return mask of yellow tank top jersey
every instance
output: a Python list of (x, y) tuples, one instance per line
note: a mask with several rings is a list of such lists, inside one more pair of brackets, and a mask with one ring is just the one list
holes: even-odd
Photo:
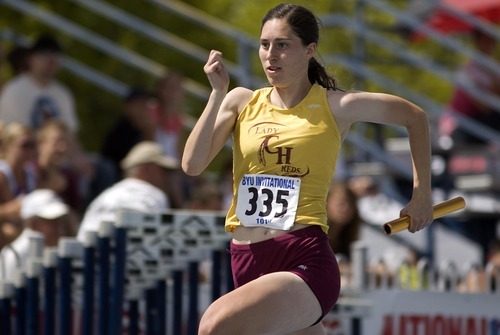
[(313, 85), (308, 94), (297, 106), (289, 109), (281, 109), (270, 103), (269, 97), (272, 87), (256, 90), (251, 100), (240, 113), (234, 130), (233, 155), (233, 188), (234, 196), (226, 220), (226, 230), (231, 231), (241, 223), (236, 214), (239, 184), (245, 174), (262, 174), (300, 178), (301, 185), (295, 219), (295, 223), (320, 225), (324, 231), (328, 231), (326, 212), (326, 197), (334, 172), (341, 144), (341, 136), (329, 106), (326, 95), (326, 89), (318, 85)]

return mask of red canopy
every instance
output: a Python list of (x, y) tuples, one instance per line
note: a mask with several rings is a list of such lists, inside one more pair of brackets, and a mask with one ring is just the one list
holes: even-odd
[[(493, 23), (500, 23), (500, 0), (441, 0), (441, 3), (455, 9)], [(448, 33), (467, 32), (471, 27), (467, 23), (461, 20), (447, 11), (439, 7), (438, 7), (427, 21), (428, 25), (437, 30)]]

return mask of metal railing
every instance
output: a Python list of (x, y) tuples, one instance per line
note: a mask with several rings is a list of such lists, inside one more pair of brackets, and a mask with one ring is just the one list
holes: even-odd
[[(93, 0), (72, 0), (80, 5), (104, 17), (113, 22), (118, 23), (131, 30), (138, 32), (143, 36), (183, 54), (203, 64), (206, 61), (209, 51), (204, 49), (173, 34), (136, 17), (101, 1)], [(256, 87), (262, 80), (254, 76), (250, 71), (250, 63), (245, 60), (251, 47), (251, 43), (255, 44), (255, 41), (244, 37), (241, 33), (234, 33), (234, 29), (230, 30), (224, 27), (219, 23), (212, 23), (209, 26), (221, 33), (230, 34), (229, 37), (237, 39), (238, 49), (240, 50), (237, 64), (226, 59), (225, 65), (230, 75), (236, 78), (241, 85), (247, 86)], [(160, 2), (165, 9), (176, 8), (184, 8), (184, 11), (178, 11), (189, 17), (196, 15), (197, 19), (207, 23), (207, 19), (191, 10), (189, 11), (187, 6), (181, 6), (172, 2)]]
[(255, 80), (252, 76), (252, 64), (250, 56), (252, 52), (257, 50), (259, 45), (258, 40), (241, 31), (224, 21), (207, 14), (206, 13), (184, 3), (179, 1), (163, 0), (146, 0), (154, 4), (160, 8), (166, 10), (192, 22), (213, 32), (218, 35), (224, 36), (233, 40), (237, 45), (238, 50), (237, 57), (237, 78), (240, 85), (252, 87), (257, 87), (261, 85), (262, 80)]

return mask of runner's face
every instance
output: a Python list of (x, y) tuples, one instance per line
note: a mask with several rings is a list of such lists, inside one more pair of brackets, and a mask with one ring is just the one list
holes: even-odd
[(287, 22), (282, 19), (273, 19), (268, 21), (263, 25), (260, 40), (259, 56), (265, 73), (271, 85), (276, 86), (285, 86), (302, 78), (307, 75), (308, 63), (314, 52), (314, 45), (304, 46), (300, 38), (294, 34)]

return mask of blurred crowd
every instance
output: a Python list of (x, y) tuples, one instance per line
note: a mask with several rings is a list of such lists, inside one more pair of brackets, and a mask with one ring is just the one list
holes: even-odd
[(179, 163), (186, 131), (181, 108), (184, 102), (183, 77), (180, 73), (170, 72), (160, 77), (152, 88), (132, 86), (123, 99), (121, 114), (106, 134), (100, 152), (87, 152), (78, 139), (79, 122), (73, 93), (58, 77), (62, 64), (63, 48), (53, 36), (41, 35), (28, 47), (14, 45), (11, 50), (0, 50), (0, 66), (8, 66), (9, 78), (0, 84), (0, 248), (4, 261), (0, 269), (0, 277), (10, 274), (9, 267), (16, 262), (21, 263), (26, 254), (29, 238), (41, 236), (48, 247), (56, 246), (62, 236), (76, 237), (83, 240), (87, 231), (96, 230), (100, 221), (114, 220), (118, 210), (160, 211), (172, 208), (220, 211), (225, 208), (228, 189), (225, 178), (214, 175), (189, 178), (181, 172)]

